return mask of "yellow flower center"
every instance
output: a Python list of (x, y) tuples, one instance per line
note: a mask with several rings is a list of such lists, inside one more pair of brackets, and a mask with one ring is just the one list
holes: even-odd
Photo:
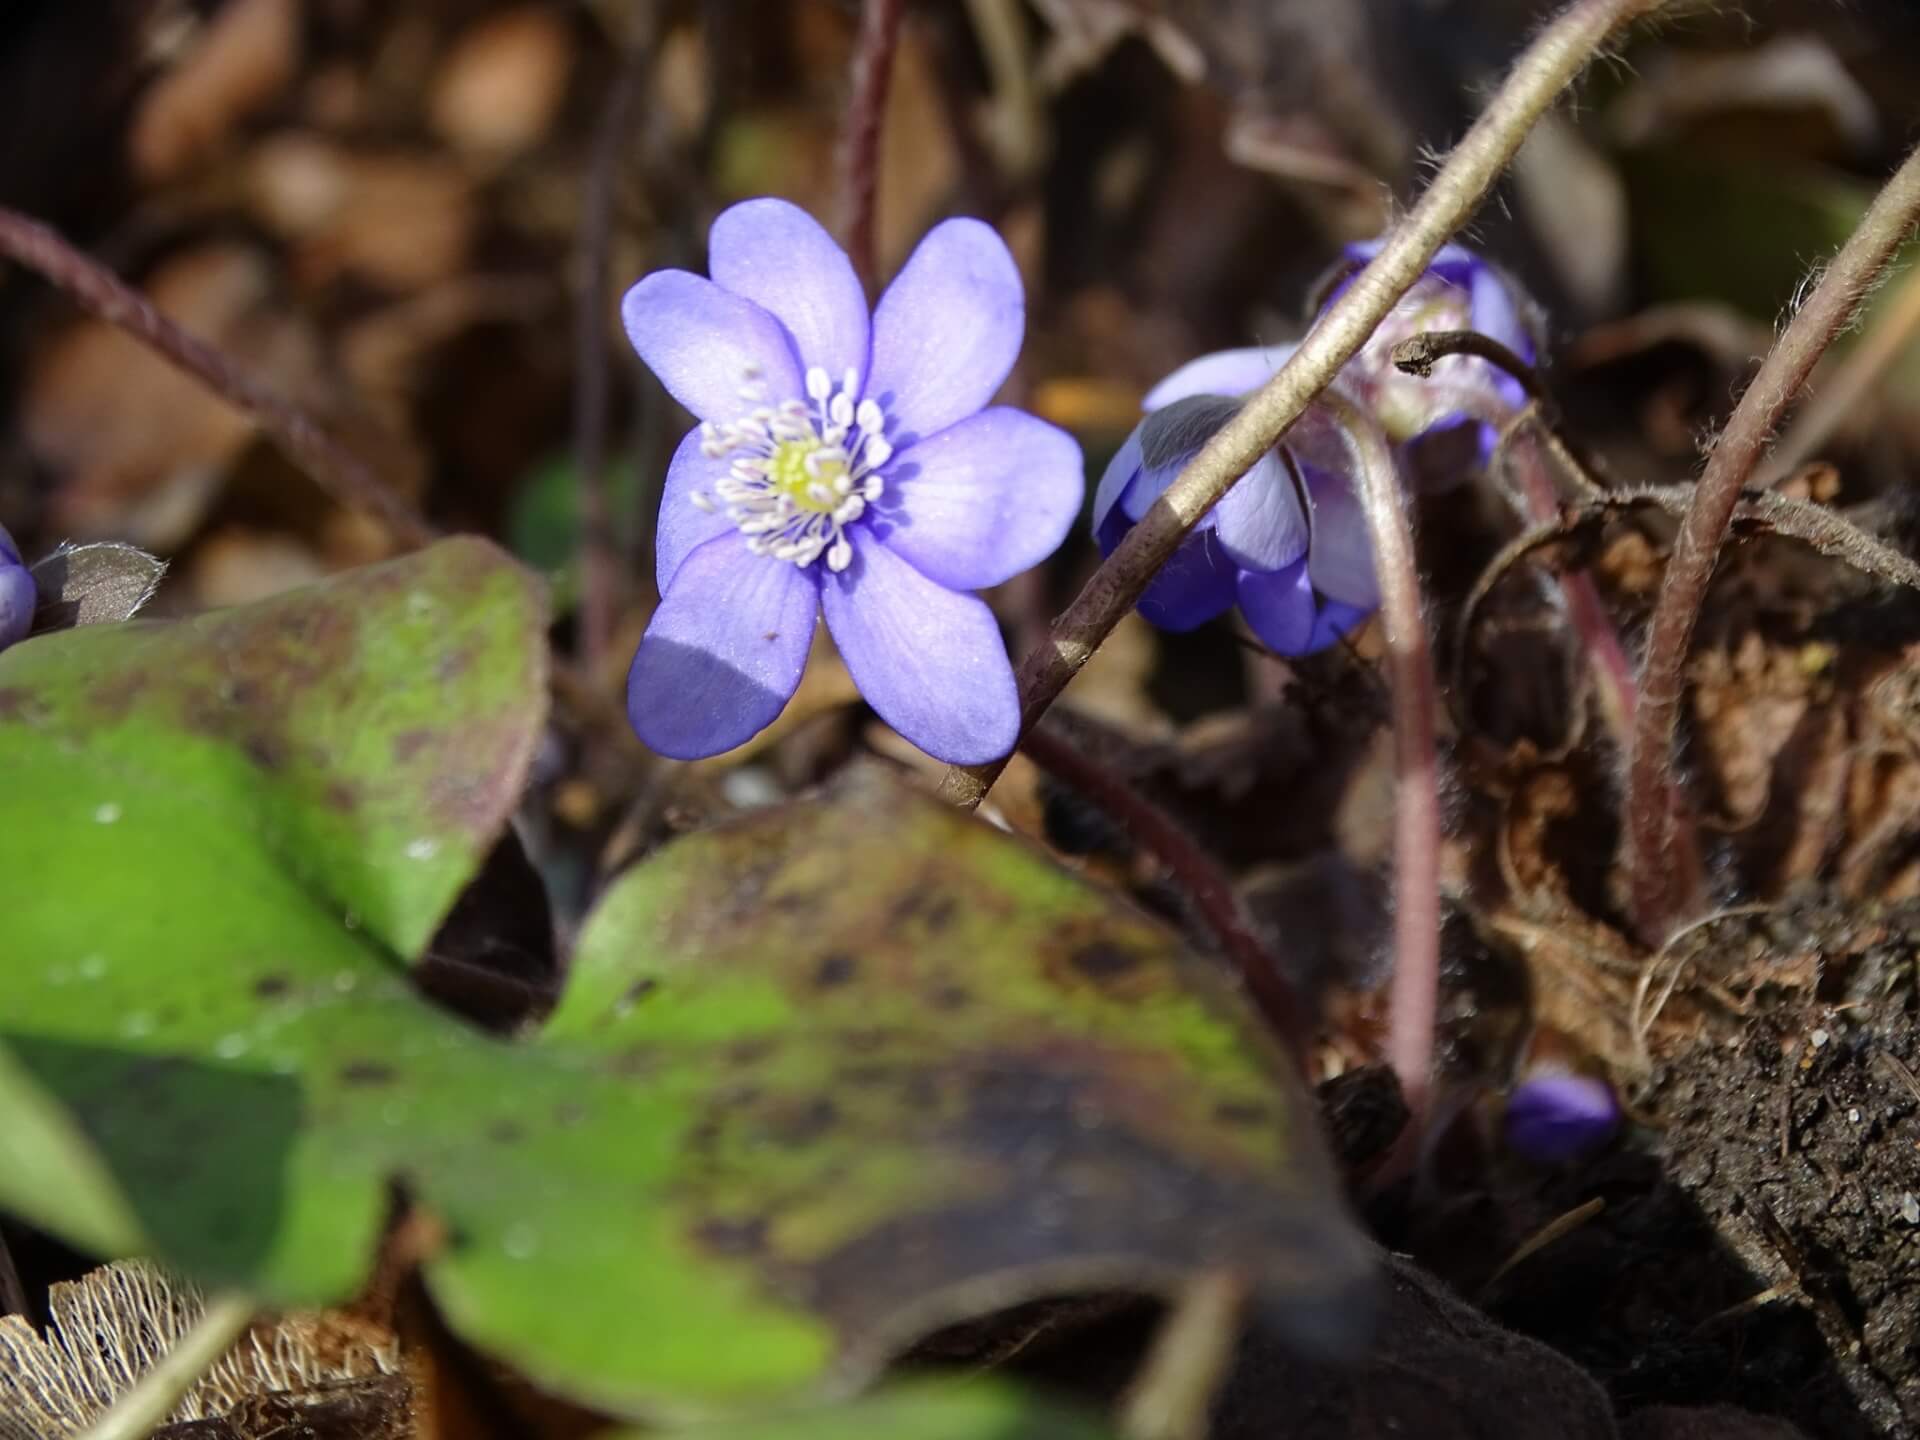
[(818, 514), (830, 513), (842, 503), (845, 493), (835, 483), (850, 473), (848, 463), (836, 455), (817, 460), (809, 468), (808, 459), (826, 446), (818, 435), (777, 443), (767, 463), (767, 481), (773, 489), (788, 496), (799, 509)]

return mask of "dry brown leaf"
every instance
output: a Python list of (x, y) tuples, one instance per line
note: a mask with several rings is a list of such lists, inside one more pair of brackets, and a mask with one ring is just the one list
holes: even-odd
[[(58, 334), (32, 365), (21, 408), (23, 429), (33, 453), (60, 477), (52, 505), (53, 528), (77, 538), (110, 534), (159, 552), (172, 549), (195, 528), (230, 467), (255, 434), (251, 421), (108, 324), (86, 321)], [(158, 309), (227, 354), (251, 375), (291, 395), (309, 390), (319, 367), (317, 342), (302, 322), (272, 302), (275, 277), (270, 259), (251, 246), (217, 242), (175, 255), (154, 271), (145, 287)]]
[(573, 36), (565, 16), (553, 5), (525, 5), (490, 15), (462, 31), (444, 56), (432, 83), (428, 112), (432, 128), (458, 150), (486, 161), (504, 160), (534, 147), (545, 138), (565, 101), (574, 59)]
[(302, 16), (301, 0), (228, 0), (201, 29), (177, 63), (145, 92), (135, 113), (127, 141), (134, 174), (148, 185), (174, 180), (219, 147), (236, 124), (267, 106), (286, 91), (300, 63)]

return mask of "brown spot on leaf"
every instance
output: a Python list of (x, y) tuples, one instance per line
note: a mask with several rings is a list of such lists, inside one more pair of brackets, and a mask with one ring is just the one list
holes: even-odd
[(337, 1075), (344, 1084), (355, 1086), (382, 1086), (390, 1084), (396, 1079), (396, 1073), (390, 1065), (379, 1061), (363, 1060), (349, 1062), (340, 1068)]
[(763, 1215), (729, 1220), (716, 1219), (703, 1222), (695, 1232), (697, 1240), (709, 1249), (724, 1255), (744, 1255), (762, 1252), (767, 1246), (768, 1221)]
[(392, 754), (396, 763), (404, 765), (412, 762), (433, 742), (434, 734), (430, 729), (416, 728), (404, 731), (395, 736), (392, 742)]
[(821, 956), (815, 967), (813, 982), (817, 989), (831, 989), (841, 987), (853, 979), (858, 972), (859, 964), (856, 957), (844, 951), (834, 951)]
[(493, 1123), (486, 1132), (488, 1139), (496, 1144), (507, 1145), (517, 1144), (525, 1138), (526, 1131), (519, 1123), (512, 1120), (500, 1120)]
[(1102, 984), (1123, 979), (1139, 968), (1142, 958), (1138, 953), (1123, 946), (1104, 941), (1095, 941), (1080, 946), (1071, 953), (1068, 962), (1077, 973), (1089, 980)]
[(291, 991), (292, 986), (289, 978), (281, 974), (269, 974), (258, 979), (253, 986), (253, 992), (256, 997), (269, 1000), (283, 997)]

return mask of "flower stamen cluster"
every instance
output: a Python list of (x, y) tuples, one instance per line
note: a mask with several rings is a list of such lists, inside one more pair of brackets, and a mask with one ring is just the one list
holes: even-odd
[(748, 366), (740, 390), (741, 399), (756, 406), (738, 421), (702, 424), (701, 452), (711, 460), (734, 456), (727, 475), (715, 483), (713, 495), (695, 490), (690, 502), (711, 514), (721, 509), (747, 538), (748, 551), (807, 568), (824, 553), (829, 570), (843, 572), (853, 560), (853, 549), (843, 531), (885, 492), (880, 470), (892, 457), (893, 447), (885, 437), (886, 415), (873, 399), (857, 399), (860, 378), (850, 370), (837, 390), (824, 367), (810, 367), (804, 378), (809, 400), (792, 398), (770, 407), (764, 374), (758, 366)]

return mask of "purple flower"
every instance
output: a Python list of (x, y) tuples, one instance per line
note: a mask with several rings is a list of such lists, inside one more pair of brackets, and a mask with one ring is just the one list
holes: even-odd
[[(1510, 375), (1482, 358), (1460, 355), (1441, 358), (1427, 377), (1406, 374), (1393, 365), (1390, 354), (1397, 345), (1422, 333), (1471, 329), (1500, 343), (1529, 365), (1535, 361), (1537, 348), (1527, 314), (1530, 308), (1513, 282), (1488, 262), (1460, 245), (1445, 245), (1342, 372), (1342, 383), (1371, 408), (1392, 441), (1403, 446), (1407, 472), (1426, 490), (1444, 489), (1470, 476), (1491, 458), (1502, 421), (1526, 403), (1525, 391)], [(1323, 308), (1344, 291), (1383, 244), (1378, 240), (1347, 245), (1343, 254), (1352, 271), (1328, 292)]]
[(37, 592), (35, 583), (10, 535), (4, 527), (0, 525), (0, 650), (26, 637), (31, 628), (36, 606)]
[(1581, 1075), (1551, 1073), (1534, 1076), (1516, 1087), (1509, 1098), (1505, 1121), (1506, 1141), (1515, 1152), (1538, 1163), (1551, 1164), (1580, 1157), (1604, 1144), (1618, 1128), (1622, 1113), (1612, 1090), (1603, 1080)]
[(710, 279), (674, 269), (649, 274), (625, 295), (623, 317), (634, 347), (674, 397), (702, 422), (681, 441), (668, 472), (658, 527), (657, 578), (663, 596), (629, 672), (628, 709), (639, 736), (660, 754), (692, 760), (729, 750), (769, 725), (796, 690), (820, 612), (867, 703), (896, 730), (938, 760), (975, 764), (1006, 754), (1018, 736), (1018, 695), (995, 618), (972, 591), (998, 584), (1047, 558), (1065, 538), (1085, 493), (1080, 448), (1066, 433), (1016, 409), (984, 408), (1009, 373), (1024, 336), (1024, 296), (1014, 261), (996, 232), (978, 220), (947, 220), (927, 235), (871, 312), (848, 258), (812, 218), (786, 201), (759, 198), (725, 210), (710, 230)]
[[(1279, 654), (1298, 656), (1324, 649), (1364, 621), (1379, 602), (1364, 520), (1342, 457), (1283, 446), (1268, 452), (1200, 522), (1151, 584), (1137, 607), (1151, 623), (1174, 632), (1190, 630), (1235, 606), (1262, 641)], [(1188, 461), (1238, 409), (1240, 395), (1264, 382), (1291, 349), (1224, 351), (1192, 362), (1157, 385), (1146, 398), (1147, 416), (1113, 457), (1096, 492), (1093, 531), (1103, 554), (1111, 554)]]

